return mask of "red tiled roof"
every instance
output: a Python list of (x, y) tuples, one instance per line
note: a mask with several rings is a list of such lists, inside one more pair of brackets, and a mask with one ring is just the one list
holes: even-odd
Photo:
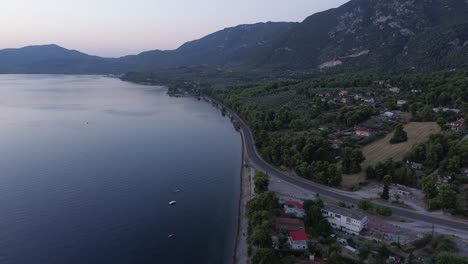
[(374, 132), (377, 130), (369, 128), (365, 128), (361, 127), (362, 128), (356, 128), (355, 131), (366, 132)]
[(303, 207), (302, 203), (295, 201), (285, 201), (284, 204), (287, 205), (293, 206), (297, 208), (302, 209)]
[(465, 121), (464, 118), (460, 118), (462, 119), (458, 119), (457, 121), (451, 123), (450, 125), (452, 126), (456, 126), (458, 127), (463, 126)]
[(341, 145), (345, 143), (344, 142), (340, 140), (336, 139), (334, 140), (329, 140), (330, 143), (333, 144)]
[(307, 234), (303, 231), (301, 230), (297, 230), (299, 231), (291, 231), (290, 230), (289, 235), (293, 241), (304, 241), (308, 240)]
[(304, 223), (302, 220), (290, 218), (277, 218), (275, 222), (275, 229), (279, 231), (282, 230), (291, 231), (300, 230), (304, 230), (305, 228)]

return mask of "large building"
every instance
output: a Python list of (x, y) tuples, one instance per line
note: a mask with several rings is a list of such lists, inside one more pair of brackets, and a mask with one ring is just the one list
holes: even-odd
[(357, 235), (366, 227), (368, 223), (368, 219), (366, 214), (358, 211), (336, 206), (327, 204), (322, 209), (322, 213), (326, 220), (330, 223), (332, 227), (338, 230), (351, 234)]

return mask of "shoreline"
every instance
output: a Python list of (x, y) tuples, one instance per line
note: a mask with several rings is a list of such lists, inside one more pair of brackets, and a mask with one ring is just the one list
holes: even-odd
[(245, 250), (246, 246), (246, 242), (245, 231), (247, 219), (245, 213), (245, 207), (247, 203), (250, 199), (250, 194), (246, 195), (249, 189), (245, 188), (245, 184), (248, 184), (248, 177), (246, 177), (245, 162), (245, 152), (244, 135), (241, 129), (239, 132), (241, 136), (242, 148), (242, 161), (240, 175), (240, 184), (239, 201), (237, 223), (237, 228), (234, 249), (232, 259), (232, 263), (246, 263), (247, 256), (245, 251), (243, 255), (243, 249)]

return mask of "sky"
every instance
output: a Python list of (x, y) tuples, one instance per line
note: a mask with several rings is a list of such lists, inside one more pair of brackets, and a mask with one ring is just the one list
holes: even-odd
[(224, 28), (244, 24), (271, 21), (302, 21), (311, 14), (339, 6), (349, 0), (185, 0), (39, 0), (2, 0), (0, 16), (0, 48), (16, 48), (30, 45), (55, 44), (71, 49), (75, 49), (89, 54), (110, 57), (117, 57), (155, 49), (167, 50), (176, 48), (185, 42), (200, 38), (206, 35)]

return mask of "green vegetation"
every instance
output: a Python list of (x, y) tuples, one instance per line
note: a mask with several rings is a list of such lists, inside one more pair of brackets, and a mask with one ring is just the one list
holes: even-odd
[(360, 165), (365, 159), (365, 158), (362, 153), (362, 151), (358, 149), (353, 149), (348, 147), (343, 149), (343, 159), (342, 168), (343, 172), (348, 174), (359, 173), (362, 169)]
[(458, 141), (458, 137), (453, 133), (443, 133), (441, 134), (432, 135), (428, 141), (424, 143), (414, 146), (410, 153), (409, 152), (405, 159), (410, 161), (422, 163), (427, 168), (431, 171), (438, 167), (439, 167), (441, 160), (442, 162), (452, 149), (457, 145)]
[(258, 171), (257, 171), (254, 176), (255, 193), (259, 194), (268, 191), (269, 179), (268, 175), (265, 174), (265, 173)]
[(383, 216), (388, 217), (392, 215), (392, 209), (388, 207), (383, 206), (378, 208), (377, 208), (376, 212), (380, 215)]
[(360, 200), (357, 205), (359, 209), (366, 211), (372, 211), (374, 206), (372, 202), (373, 201), (367, 200)]
[(387, 161), (379, 163), (374, 166), (369, 166), (366, 170), (366, 175), (367, 179), (374, 179), (380, 181), (382, 181), (386, 175), (391, 176), (391, 183), (400, 184), (407, 186), (413, 187), (417, 184), (417, 179), (415, 170), (408, 168), (403, 167), (400, 162), (395, 162), (391, 160), (387, 160)]
[(424, 198), (429, 209), (432, 210), (442, 209), (444, 210), (457, 209), (457, 195), (456, 191), (452, 187), (452, 186), (448, 184), (444, 184), (439, 187), (435, 178), (430, 176), (426, 176), (421, 182), (422, 190), (424, 194)]
[(381, 194), (381, 198), (385, 200), (389, 200), (390, 196), (390, 186), (392, 182), (392, 176), (388, 175), (386, 175), (383, 179), (383, 184), (384, 182), (383, 189), (383, 190)]
[(402, 124), (398, 124), (396, 128), (393, 136), (390, 141), (391, 144), (397, 144), (402, 142), (406, 142), (408, 139), (407, 133), (405, 132)]

